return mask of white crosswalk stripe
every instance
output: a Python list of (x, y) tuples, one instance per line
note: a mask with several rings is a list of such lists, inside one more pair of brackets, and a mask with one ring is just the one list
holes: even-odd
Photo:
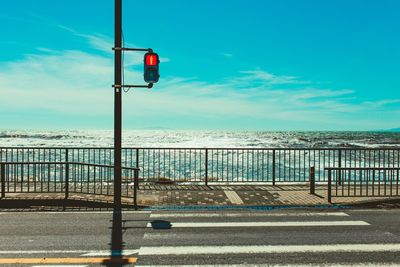
[[(172, 228), (197, 228), (201, 227), (206, 228), (214, 228), (221, 227), (225, 228), (230, 227), (305, 227), (328, 226), (366, 226), (371, 224), (364, 221), (289, 221), (284, 222), (172, 222), (170, 226)], [(157, 228), (152, 223), (148, 223), (146, 228)]]
[(315, 212), (293, 213), (267, 213), (262, 212), (258, 213), (174, 213), (176, 214), (168, 213), (152, 213), (149, 218), (200, 218), (205, 217), (203, 218), (222, 217), (243, 217), (247, 216), (256, 217), (301, 217), (299, 216), (306, 217), (345, 217), (350, 216), (343, 212)]
[(33, 267), (88, 267), (88, 265), (32, 265), (34, 266), (30, 266)]
[[(110, 250), (106, 251), (94, 251), (83, 254), (80, 256), (110, 256), (111, 252)], [(122, 256), (129, 256), (133, 254), (137, 254), (138, 252), (138, 250), (123, 250), (122, 252)]]
[(139, 255), (194, 255), (205, 254), (209, 255), (214, 254), (253, 254), (266, 253), (270, 254), (281, 253), (314, 253), (337, 252), (400, 252), (400, 244), (333, 244), (329, 245), (279, 245), (275, 246), (269, 245), (261, 246), (263, 245), (222, 246), (177, 246), (145, 247), (141, 247), (139, 251)]

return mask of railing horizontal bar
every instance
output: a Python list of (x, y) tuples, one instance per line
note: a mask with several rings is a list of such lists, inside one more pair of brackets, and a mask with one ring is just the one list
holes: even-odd
[[(278, 148), (276, 147), (260, 148), (232, 147), (226, 148), (210, 147), (124, 147), (121, 149), (132, 149), (155, 150), (153, 149), (162, 150), (203, 150), (207, 149), (212, 150), (264, 150), (262, 151), (271, 150), (279, 150), (283, 151), (294, 150), (299, 151), (297, 150), (312, 151), (323, 150), (327, 151), (346, 150), (350, 150), (357, 151), (361, 150), (370, 151), (379, 151), (377, 150), (386, 151), (395, 151), (400, 150), (400, 147), (371, 148), (349, 147), (342, 147), (328, 148), (320, 147), (306, 148), (308, 147), (300, 148)], [(113, 147), (0, 147), (0, 149), (91, 149), (95, 150), (104, 149), (113, 149)]]
[(338, 167), (326, 167), (325, 170), (400, 170), (400, 168), (381, 167), (353, 167), (355, 168), (349, 167), (342, 167), (344, 168)]
[[(96, 164), (89, 163), (75, 162), (1, 162), (0, 160), (0, 164), (11, 165), (61, 165), (65, 164), (74, 165), (80, 165), (98, 167), (103, 167), (114, 168), (114, 165)], [(129, 167), (122, 167), (122, 169), (133, 170), (140, 170), (139, 168)]]

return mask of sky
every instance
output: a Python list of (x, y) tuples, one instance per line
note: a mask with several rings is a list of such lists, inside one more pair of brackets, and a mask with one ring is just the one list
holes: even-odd
[[(400, 0), (201, 0), (157, 0), (147, 1), (123, 0), (123, 32), (126, 47), (151, 48), (160, 55), (160, 81), (151, 89), (133, 89), (123, 94), (123, 129), (150, 129), (284, 131), (290, 130), (357, 131), (400, 128)], [(113, 129), (113, 76), (114, 0), (14, 0), (2, 1), (0, 14), (0, 129)], [(125, 52), (125, 84), (143, 84), (143, 53)]]

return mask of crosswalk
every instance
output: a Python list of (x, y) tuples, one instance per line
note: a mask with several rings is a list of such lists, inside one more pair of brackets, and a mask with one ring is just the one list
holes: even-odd
[[(154, 212), (150, 214), (150, 220), (145, 227), (149, 230), (145, 233), (142, 245), (138, 252), (138, 266), (256, 266), (322, 266), (311, 262), (323, 262), (325, 266), (369, 266), (362, 257), (351, 264), (345, 263), (350, 255), (377, 254), (391, 253), (400, 255), (400, 243), (398, 238), (389, 239), (380, 232), (368, 237), (367, 234), (374, 226), (365, 220), (353, 219), (348, 213), (341, 212), (256, 212), (248, 213), (238, 212), (172, 213)], [(385, 263), (380, 261), (379, 266), (400, 266), (397, 262)], [(305, 263), (293, 261), (293, 255), (298, 255)], [(376, 237), (382, 234), (381, 242), (376, 242)], [(282, 265), (289, 254), (292, 259)], [(156, 227), (162, 222), (169, 227)], [(337, 256), (325, 259), (328, 254)], [(306, 261), (307, 256), (312, 260)], [(273, 262), (268, 261), (275, 257)], [(348, 255), (343, 257), (337, 255)], [(376, 263), (370, 266), (377, 266)]]
[[(141, 231), (140, 239), (129, 241), (129, 235), (124, 235), (124, 242), (135, 245), (124, 246), (123, 250), (118, 252), (107, 250), (39, 250), (22, 251), (0, 250), (0, 264), (18, 264), (31, 267), (86, 267), (103, 265), (112, 256), (120, 256), (123, 266), (184, 267), (230, 266), (234, 267), (263, 266), (306, 266), (310, 267), (321, 266), (329, 267), (338, 266), (368, 267), (373, 266), (400, 266), (400, 237), (381, 228), (375, 221), (356, 214), (343, 211), (291, 211), (274, 212), (258, 211), (180, 211), (176, 212), (166, 211), (157, 211), (138, 213), (126, 213), (123, 225), (127, 232)], [(15, 259), (21, 255), (25, 255), (24, 259)]]

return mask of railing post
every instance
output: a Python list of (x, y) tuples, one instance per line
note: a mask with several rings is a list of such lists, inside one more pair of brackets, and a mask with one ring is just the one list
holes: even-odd
[(65, 199), (68, 199), (69, 195), (69, 150), (68, 147), (65, 151), (65, 163), (66, 161), (65, 168)]
[(0, 168), (1, 184), (1, 198), (5, 198), (5, 165), (6, 164), (2, 163)]
[[(139, 150), (137, 147), (136, 152), (136, 168), (139, 169)], [(139, 178), (139, 173), (137, 174), (138, 178), (137, 176), (137, 182), (138, 183), (134, 182), (134, 186), (138, 189), (139, 189), (139, 182), (138, 184)]]
[(310, 190), (310, 194), (315, 194), (315, 167), (313, 166), (311, 166), (309, 170), (309, 176)]
[(208, 149), (205, 149), (205, 184), (207, 187), (208, 183)]
[[(343, 150), (339, 149), (338, 162), (338, 167), (341, 168), (342, 166), (341, 162), (342, 160), (342, 151)], [(339, 169), (338, 178), (338, 185), (341, 185), (342, 184), (341, 179), (341, 172)]]
[(332, 181), (332, 172), (331, 174), (332, 170), (330, 168), (328, 171), (328, 193), (327, 191), (328, 195), (328, 202), (331, 203), (332, 203), (332, 187), (331, 189), (332, 183), (331, 185)]
[(139, 170), (137, 167), (134, 171), (134, 209), (136, 210), (138, 209), (137, 200), (137, 191), (139, 187), (138, 188), (139, 178)]
[(274, 148), (273, 152), (272, 165), (272, 185), (275, 186), (275, 182), (276, 178), (275, 169), (276, 156), (276, 152)]

